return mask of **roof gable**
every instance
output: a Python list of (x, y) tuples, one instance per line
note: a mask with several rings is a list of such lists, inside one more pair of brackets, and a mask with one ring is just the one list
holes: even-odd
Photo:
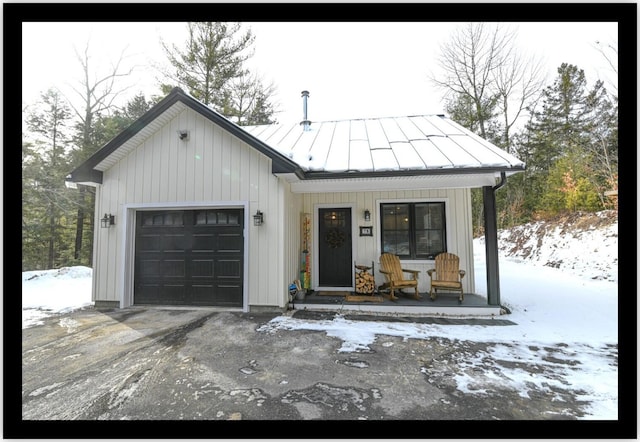
[(179, 88), (174, 88), (166, 97), (104, 146), (68, 175), (67, 181), (82, 183), (102, 183), (102, 172), (110, 167), (133, 148), (181, 112), (187, 107), (192, 109), (272, 159), (272, 173), (300, 173), (298, 165), (293, 161), (272, 148), (217, 112), (185, 93)]

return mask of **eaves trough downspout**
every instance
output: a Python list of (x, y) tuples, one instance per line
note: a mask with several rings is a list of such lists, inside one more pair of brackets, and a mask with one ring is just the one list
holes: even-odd
[(501, 172), (501, 178), (499, 183), (494, 186), (483, 186), (483, 193), (484, 223), (485, 231), (485, 235), (487, 292), (488, 304), (494, 306), (500, 306), (499, 264), (497, 236), (497, 216), (495, 192), (506, 184), (506, 172)]

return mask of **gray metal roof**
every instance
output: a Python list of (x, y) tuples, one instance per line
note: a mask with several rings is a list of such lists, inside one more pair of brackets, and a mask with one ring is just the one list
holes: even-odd
[[(311, 122), (307, 129), (302, 124), (280, 124), (240, 127), (212, 109), (196, 100), (178, 88), (174, 88), (167, 96), (68, 175), (67, 181), (89, 184), (102, 183), (102, 173), (187, 106), (214, 122), (272, 159), (272, 172), (287, 176), (290, 181), (355, 179), (360, 178), (381, 178), (423, 176), (438, 176), (440, 185), (451, 185), (464, 182), (468, 186), (488, 185), (498, 173), (508, 175), (523, 171), (526, 164), (444, 116), (433, 115), (360, 119), (319, 122)], [(303, 191), (304, 184), (296, 183), (298, 191)], [(312, 190), (316, 184), (310, 183), (304, 190)], [(462, 175), (476, 180), (461, 180)], [(447, 181), (448, 177), (456, 182)]]
[(454, 169), (492, 169), (515, 172), (524, 170), (525, 163), (451, 120), (441, 115), (422, 115), (417, 116), (376, 118), (318, 122), (313, 122), (305, 132), (303, 124), (279, 124), (241, 127), (249, 133), (296, 163), (306, 172), (371, 172), (424, 171)]

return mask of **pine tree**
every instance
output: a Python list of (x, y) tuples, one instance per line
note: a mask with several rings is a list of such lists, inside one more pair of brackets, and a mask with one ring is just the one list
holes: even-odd
[(551, 86), (544, 89), (541, 109), (533, 112), (533, 118), (526, 127), (526, 134), (519, 148), (521, 158), (526, 161), (529, 172), (526, 192), (537, 196), (534, 202), (530, 200), (529, 209), (533, 212), (553, 214), (563, 210), (598, 210), (604, 208), (604, 190), (607, 185), (617, 185), (617, 109), (599, 80), (591, 90), (588, 90), (584, 71), (573, 65), (563, 63), (558, 69), (558, 75)]
[[(252, 55), (252, 48), (255, 38), (250, 29), (243, 32), (240, 23), (228, 22), (189, 22), (188, 27), (188, 38), (183, 50), (177, 46), (161, 43), (172, 68), (164, 75), (178, 86), (184, 88), (192, 96), (220, 113), (240, 125), (267, 124), (275, 122), (273, 116), (275, 112), (272, 97), (275, 89), (272, 84), (266, 85), (260, 80), (257, 74), (250, 73), (245, 67), (245, 63)], [(170, 84), (163, 84), (159, 87), (166, 95), (172, 87)]]
[(71, 118), (71, 113), (68, 105), (57, 91), (50, 89), (41, 95), (41, 105), (29, 114), (26, 120), (27, 128), (36, 137), (33, 143), (23, 143), (23, 243), (28, 252), (23, 257), (23, 267), (54, 268), (70, 263), (65, 241), (72, 226), (68, 223), (74, 210), (73, 201), (73, 194), (65, 185), (65, 177), (68, 172), (68, 135), (65, 130)]
[(144, 94), (140, 93), (135, 96), (122, 107), (116, 108), (109, 116), (98, 115), (95, 120), (93, 132), (93, 138), (95, 143), (101, 146), (105, 144), (118, 135), (135, 121), (147, 112), (152, 106), (152, 102), (146, 100)]
[(229, 81), (240, 76), (244, 73), (242, 64), (252, 55), (248, 52), (255, 38), (250, 30), (237, 35), (241, 30), (241, 24), (228, 22), (188, 22), (188, 39), (184, 50), (175, 45), (169, 47), (165, 42), (161, 43), (173, 70), (166, 75), (171, 79), (187, 89), (192, 96), (205, 104), (218, 109), (224, 104), (221, 93), (227, 85)]
[(540, 134), (542, 142), (535, 151), (532, 160), (536, 166), (546, 170), (563, 154), (568, 152), (572, 147), (581, 144), (584, 138), (590, 110), (587, 103), (586, 88), (586, 79), (583, 71), (574, 66), (564, 63), (558, 69), (558, 76), (552, 85), (544, 89), (542, 100), (542, 110), (535, 112), (535, 122), (532, 128), (533, 132)]

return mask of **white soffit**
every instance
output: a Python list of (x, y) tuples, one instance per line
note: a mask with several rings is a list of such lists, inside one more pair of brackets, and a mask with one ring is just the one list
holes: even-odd
[(106, 171), (127, 155), (133, 150), (141, 144), (149, 137), (161, 129), (173, 119), (186, 109), (186, 105), (179, 100), (160, 115), (144, 127), (111, 153), (93, 168), (100, 171)]
[(497, 183), (495, 174), (491, 173), (484, 174), (440, 175), (434, 175), (395, 177), (348, 178), (344, 179), (322, 179), (300, 180), (293, 174), (282, 174), (278, 176), (289, 182), (293, 193), (315, 193), (338, 192), (379, 191), (404, 190), (435, 189), (442, 188), (474, 188), (486, 186), (493, 186)]

